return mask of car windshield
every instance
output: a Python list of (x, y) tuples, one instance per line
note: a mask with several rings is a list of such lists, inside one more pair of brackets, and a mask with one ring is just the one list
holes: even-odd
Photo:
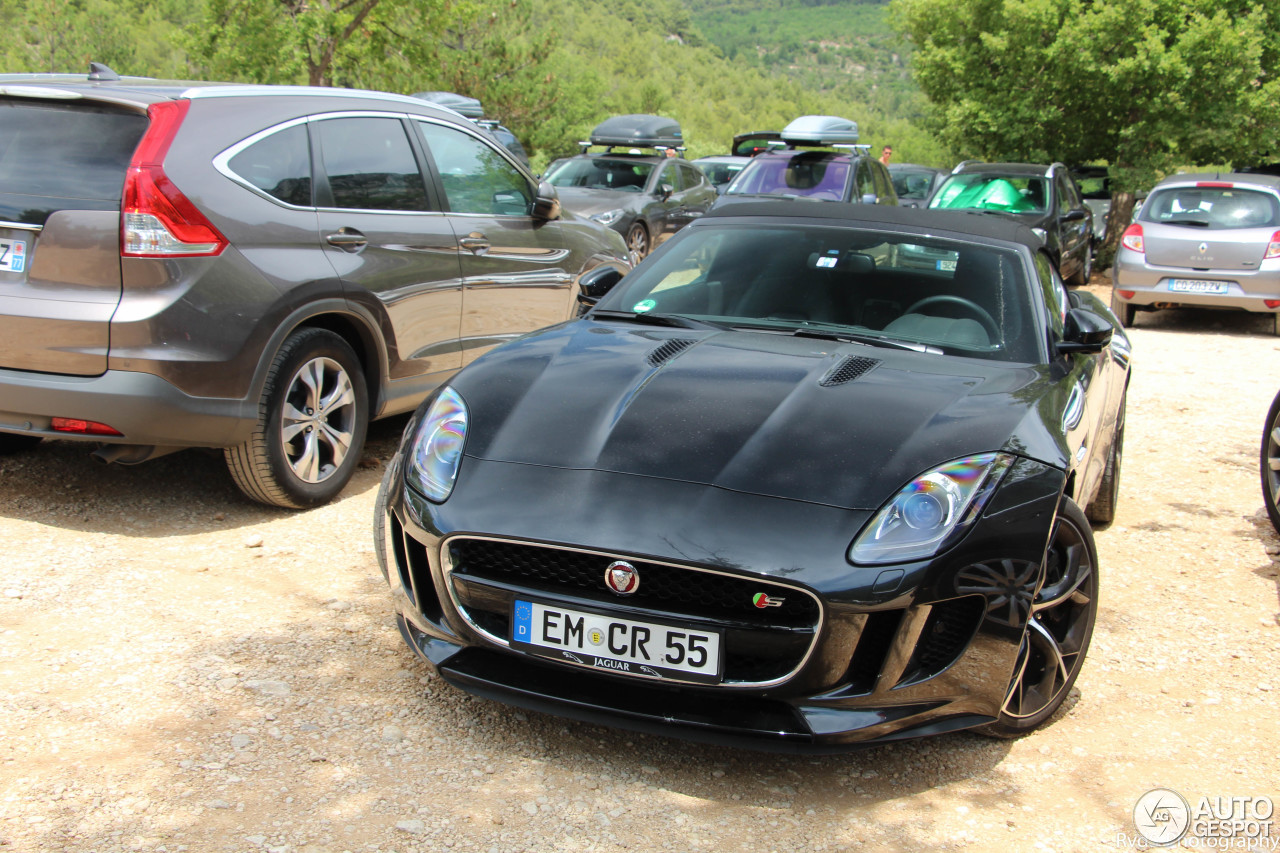
[(631, 272), (598, 306), (603, 311), (685, 318), (725, 327), (770, 333), (826, 336), (1004, 361), (1031, 362), (1039, 358), (1026, 270), (1016, 251), (971, 242), (839, 226), (796, 224), (748, 225), (726, 222), (689, 227), (648, 263)]
[(545, 179), (554, 186), (565, 188), (571, 187), (638, 192), (642, 192), (655, 166), (651, 163), (619, 158), (591, 157), (568, 158), (553, 165)]
[(851, 166), (848, 156), (829, 152), (804, 152), (785, 156), (761, 155), (749, 163), (726, 190), (727, 194), (759, 194), (843, 201)]
[(1280, 227), (1280, 205), (1273, 194), (1231, 186), (1210, 186), (1200, 185), (1192, 187), (1174, 187), (1159, 189), (1154, 192), (1140, 214), (1140, 221), (1178, 225), (1214, 230), (1263, 227), (1270, 228)]
[(1042, 176), (1004, 175), (983, 173), (951, 175), (929, 204), (929, 208), (970, 209), (987, 209), (1017, 213), (1044, 213), (1047, 209), (1047, 182)]
[(935, 172), (923, 170), (913, 171), (891, 170), (891, 177), (894, 188), (900, 199), (923, 199), (928, 197)]

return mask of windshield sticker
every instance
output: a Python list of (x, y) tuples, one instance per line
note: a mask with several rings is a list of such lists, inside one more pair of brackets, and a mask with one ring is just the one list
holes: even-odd
[(639, 302), (632, 308), (635, 313), (645, 313), (654, 309), (657, 305), (656, 301), (651, 299), (646, 299)]

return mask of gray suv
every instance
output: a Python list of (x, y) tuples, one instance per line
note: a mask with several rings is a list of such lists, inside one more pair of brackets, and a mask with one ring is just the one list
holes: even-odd
[(0, 452), (22, 449), (48, 437), (93, 441), (102, 460), (134, 464), (185, 447), (222, 447), (233, 478), (245, 495), (265, 503), (297, 509), (326, 502), (342, 489), (359, 460), (369, 419), (407, 411), (452, 373), (502, 341), (575, 315), (578, 277), (601, 264), (629, 267), (620, 235), (601, 225), (560, 211), (557, 195), (474, 123), (416, 98), (356, 90), (187, 83), (125, 78), (99, 66), (91, 76), (0, 74)]

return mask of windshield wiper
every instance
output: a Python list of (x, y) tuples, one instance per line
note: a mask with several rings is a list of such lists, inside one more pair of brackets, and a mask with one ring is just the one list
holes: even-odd
[(1189, 226), (1206, 228), (1210, 228), (1210, 222), (1206, 220), (1190, 219), (1183, 220), (1172, 220), (1167, 224), (1182, 226)]
[(604, 309), (598, 309), (593, 311), (588, 315), (593, 318), (616, 319), (651, 325), (673, 327), (689, 329), (726, 329), (724, 325), (708, 321), (698, 320), (680, 315), (649, 312), (633, 312)]
[(797, 328), (791, 334), (792, 336), (803, 337), (842, 342), (855, 342), (878, 346), (935, 354), (942, 354), (943, 350), (921, 343), (911, 342), (875, 335), (852, 332), (844, 332), (828, 331), (810, 328)]

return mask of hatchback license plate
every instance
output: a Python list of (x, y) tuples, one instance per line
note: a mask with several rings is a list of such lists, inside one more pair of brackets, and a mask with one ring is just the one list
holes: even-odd
[(513, 608), (511, 645), (531, 654), (602, 669), (614, 673), (717, 684), (721, 679), (721, 636), (719, 632), (663, 623), (634, 620), (525, 600), (515, 600)]
[(0, 239), (0, 271), (22, 272), (25, 268), (26, 258), (26, 246), (25, 241)]
[(1225, 282), (1202, 280), (1192, 280), (1170, 279), (1168, 288), (1170, 292), (1193, 293), (1221, 294), (1227, 292), (1228, 286)]

